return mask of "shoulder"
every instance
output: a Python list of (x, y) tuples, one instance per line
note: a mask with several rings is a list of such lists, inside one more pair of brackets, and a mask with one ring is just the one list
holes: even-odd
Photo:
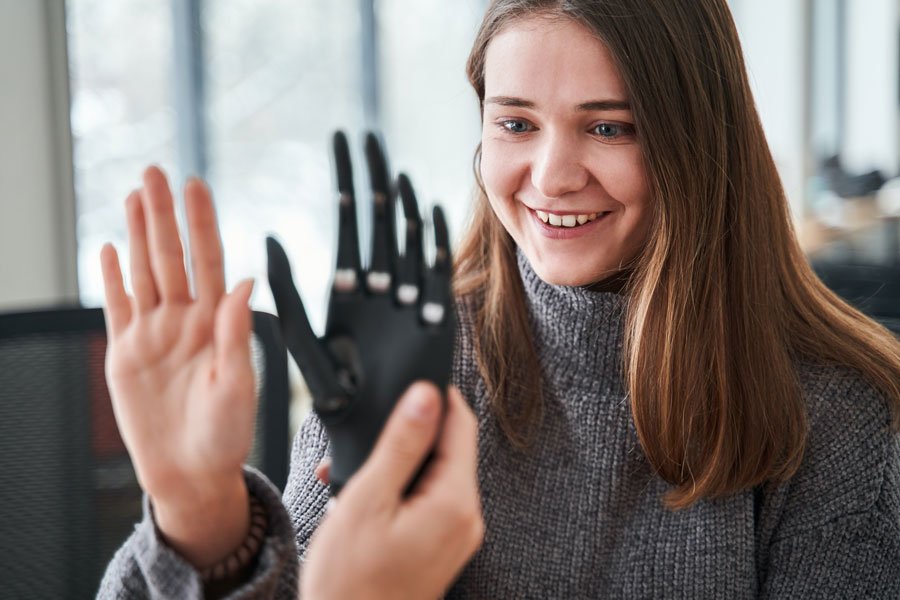
[(784, 537), (842, 519), (875, 511), (885, 513), (900, 526), (900, 434), (892, 430), (890, 409), (887, 398), (873, 385), (849, 368), (802, 365), (798, 367), (798, 375), (808, 414), (808, 435), (803, 459), (797, 474), (780, 489), (783, 501), (778, 537)]

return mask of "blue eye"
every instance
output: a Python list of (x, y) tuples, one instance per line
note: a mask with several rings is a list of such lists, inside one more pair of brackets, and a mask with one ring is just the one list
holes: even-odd
[(635, 137), (635, 126), (630, 124), (606, 123), (599, 123), (590, 128), (591, 134), (596, 136), (603, 140), (612, 142), (617, 141), (625, 142)]
[(607, 123), (602, 123), (597, 125), (593, 128), (594, 132), (598, 135), (605, 138), (615, 138), (622, 134), (622, 127), (618, 125)]
[(512, 133), (517, 134), (525, 133), (530, 131), (530, 125), (526, 121), (520, 120), (509, 119), (501, 122), (501, 126), (508, 131)]

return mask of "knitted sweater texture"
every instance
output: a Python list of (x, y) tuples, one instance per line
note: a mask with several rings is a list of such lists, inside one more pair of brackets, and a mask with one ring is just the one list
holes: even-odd
[[(793, 479), (775, 488), (749, 490), (721, 500), (703, 501), (676, 513), (663, 506), (662, 497), (672, 486), (655, 476), (638, 443), (621, 372), (625, 298), (615, 293), (550, 285), (540, 280), (520, 252), (519, 263), (543, 375), (545, 410), (536, 445), (526, 453), (511, 448), (489, 408), (484, 384), (476, 368), (471, 306), (461, 302), (453, 378), (479, 418), (479, 477), (486, 528), (484, 544), (447, 593), (446, 598), (900, 598), (900, 435), (891, 432), (887, 401), (851, 370), (800, 364), (798, 372), (807, 407), (810, 430), (803, 463)], [(329, 492), (314, 476), (315, 467), (330, 451), (321, 423), (310, 413), (294, 441), (290, 476), (282, 500), (258, 472), (246, 469), (247, 484), (269, 509), (270, 529), (254, 577), (229, 598), (296, 598), (298, 565), (323, 514)], [(202, 590), (197, 573), (162, 541), (146, 508), (144, 518), (109, 565), (99, 596), (106, 598), (201, 598)]]

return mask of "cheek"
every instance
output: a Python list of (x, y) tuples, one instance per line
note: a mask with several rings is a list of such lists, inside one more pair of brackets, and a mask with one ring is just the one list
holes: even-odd
[(619, 253), (618, 260), (629, 260), (637, 254), (646, 242), (653, 214), (653, 204), (650, 186), (643, 158), (638, 148), (634, 152), (622, 153), (617, 156), (607, 155), (603, 171), (595, 171), (594, 175), (602, 185), (606, 193), (620, 205), (621, 215), (620, 225), (611, 237)]
[(500, 145), (488, 138), (483, 138), (480, 168), (482, 180), (489, 196), (493, 203), (499, 199), (507, 199), (515, 192), (516, 168), (513, 162), (505, 159), (500, 149)]
[(626, 211), (630, 210), (633, 214), (635, 231), (634, 236), (642, 246), (648, 230), (653, 210), (653, 203), (651, 190), (646, 170), (642, 158), (638, 156), (633, 163), (626, 179), (628, 187), (626, 193), (629, 202), (626, 206)]
[(603, 163), (603, 169), (595, 171), (595, 178), (601, 183), (608, 194), (623, 206), (626, 212), (630, 211), (634, 213), (640, 212), (649, 206), (650, 189), (642, 156), (636, 148), (631, 152), (625, 152), (614, 155), (608, 155)]
[(627, 196), (628, 200), (625, 204), (626, 223), (628, 224), (627, 231), (623, 232), (626, 238), (622, 241), (624, 253), (629, 260), (635, 257), (645, 245), (649, 235), (653, 212), (653, 203), (649, 185), (643, 167), (641, 166), (634, 170), (635, 175), (628, 183)]
[(481, 146), (481, 179), (487, 192), (490, 197), (507, 195), (503, 192), (509, 188), (509, 177), (508, 167), (499, 158), (499, 153), (494, 145), (488, 140), (484, 140)]

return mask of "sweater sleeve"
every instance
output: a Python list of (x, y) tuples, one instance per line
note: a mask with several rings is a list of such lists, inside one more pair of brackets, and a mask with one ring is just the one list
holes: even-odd
[[(104, 599), (202, 599), (204, 595), (199, 573), (186, 561), (165, 543), (156, 527), (146, 494), (144, 500), (144, 516), (124, 545), (119, 549), (106, 569), (97, 597)], [(276, 490), (261, 473), (245, 466), (245, 480), (249, 490), (265, 507), (269, 522), (267, 534), (258, 554), (256, 565), (249, 581), (231, 592), (228, 597), (234, 599), (282, 599), (295, 598), (298, 585), (297, 557), (290, 520)]]
[(329, 489), (315, 477), (315, 469), (324, 458), (330, 455), (330, 445), (324, 427), (314, 411), (310, 411), (306, 417), (300, 430), (294, 440), (291, 458), (291, 468), (283, 498), (283, 502), (290, 516), (295, 537), (297, 551), (301, 564), (304, 559), (312, 536), (325, 514), (325, 507), (330, 497)]
[[(294, 440), (291, 462), (291, 470), (283, 499), (263, 475), (252, 468), (245, 467), (245, 478), (250, 492), (261, 501), (267, 512), (269, 528), (250, 579), (227, 596), (231, 599), (297, 599), (299, 577), (298, 558), (304, 555), (310, 539), (324, 513), (324, 508), (329, 496), (327, 488), (314, 477), (315, 466), (327, 455), (328, 445), (324, 430), (314, 413), (309, 413)], [(145, 495), (143, 520), (109, 563), (100, 587), (98, 598), (107, 599), (157, 598), (164, 599), (203, 599), (203, 587), (198, 572), (186, 561), (166, 544), (160, 536), (153, 519), (148, 500)]]
[(809, 434), (803, 462), (796, 475), (769, 499), (778, 509), (762, 516), (771, 526), (761, 590), (763, 598), (900, 598), (900, 437), (891, 427), (891, 412), (884, 398), (858, 378), (842, 372), (812, 379), (828, 384), (807, 392), (809, 403)]

